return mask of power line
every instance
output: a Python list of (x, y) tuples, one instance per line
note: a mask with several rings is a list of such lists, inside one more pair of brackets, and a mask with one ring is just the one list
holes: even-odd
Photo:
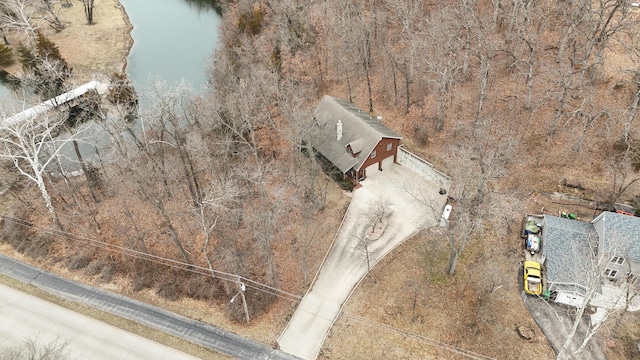
[(472, 359), (481, 360), (494, 360), (496, 359), (484, 355), (460, 348), (456, 346), (430, 339), (426, 337), (399, 329), (386, 324), (375, 321), (361, 316), (350, 314), (344, 311), (341, 312), (347, 317), (362, 323), (369, 327), (373, 327), (392, 333), (419, 341), (433, 347), (467, 357)]
[[(233, 283), (243, 282), (247, 287), (296, 303), (302, 301), (302, 296), (291, 293), (239, 275), (190, 264), (116, 245), (103, 242), (57, 229), (34, 224), (28, 221), (4, 215), (4, 220), (18, 225), (35, 229), (47, 233), (53, 234), (69, 240), (85, 243), (100, 249), (139, 259), (189, 272), (214, 278)], [(351, 314), (342, 309), (336, 314), (336, 319), (342, 314), (347, 317), (368, 326), (409, 338), (440, 349), (478, 360), (492, 360), (493, 358), (415, 334), (357, 315)], [(298, 307), (297, 309), (332, 323), (335, 319), (326, 318)]]
[(5, 215), (4, 219), (15, 224), (35, 229), (47, 233), (53, 234), (69, 240), (82, 242), (97, 248), (162, 265), (202, 275), (209, 276), (225, 281), (234, 283), (243, 282), (249, 287), (261, 291), (292, 301), (298, 301), (303, 298), (298, 295), (282, 290), (260, 282), (240, 275), (207, 268), (182, 262), (120, 246), (103, 242), (57, 229), (40, 226), (24, 220)]

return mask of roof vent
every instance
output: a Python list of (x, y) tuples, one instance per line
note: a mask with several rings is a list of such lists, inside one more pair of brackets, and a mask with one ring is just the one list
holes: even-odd
[(339, 119), (336, 125), (337, 131), (337, 141), (340, 141), (343, 135), (342, 123)]
[(377, 118), (378, 122), (381, 122), (383, 118), (381, 115), (378, 115)]

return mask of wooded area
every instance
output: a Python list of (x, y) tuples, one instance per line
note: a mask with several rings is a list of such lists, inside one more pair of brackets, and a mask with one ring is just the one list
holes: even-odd
[[(27, 254), (95, 274), (107, 283), (115, 276), (126, 276), (134, 289), (154, 288), (168, 300), (185, 296), (214, 301), (236, 321), (246, 320), (242, 304), (228, 302), (245, 282), (250, 317), (265, 313), (279, 298), (294, 299), (305, 291), (326, 250), (316, 244), (320, 237), (330, 237), (335, 230), (321, 228), (325, 216), (338, 223), (345, 201), (328, 202), (335, 185), (323, 175), (304, 140), (310, 127), (312, 109), (324, 94), (345, 98), (376, 115), (382, 115), (387, 126), (405, 137), (405, 145), (454, 178), (450, 198), (454, 208), (450, 228), (428, 233), (433, 241), (447, 244), (445, 273), (454, 274), (460, 255), (463, 268), (470, 262), (461, 254), (467, 242), (493, 246), (481, 256), (502, 251), (499, 260), (516, 261), (508, 240), (531, 192), (565, 190), (601, 203), (628, 202), (640, 207), (640, 130), (636, 119), (640, 97), (640, 14), (623, 0), (569, 0), (545, 1), (462, 0), (445, 2), (400, 0), (309, 1), (295, 0), (239, 0), (225, 4), (219, 47), (213, 55), (208, 73), (211, 86), (201, 94), (185, 84), (172, 88), (157, 82), (136, 96), (123, 75), (111, 76), (119, 85), (102, 101), (90, 97), (78, 106), (81, 114), (68, 121), (69, 109), (15, 128), (0, 129), (14, 134), (2, 149), (4, 183), (8, 185), (15, 204), (2, 227), (2, 238)], [(28, 170), (28, 160), (42, 156), (26, 148), (24, 158), (15, 157), (20, 142), (37, 143), (55, 168), (59, 160), (55, 146), (50, 147), (51, 129), (64, 125), (72, 145), (94, 140), (82, 137), (89, 117), (106, 133), (112, 145), (100, 151), (95, 163), (75, 157), (84, 177), (72, 177), (59, 166), (52, 177), (42, 162)], [(20, 24), (22, 13), (1, 8), (0, 29), (4, 32), (20, 31), (35, 39), (37, 31)], [(493, 277), (465, 296), (479, 297), (468, 306), (483, 307), (489, 295), (481, 295), (497, 281)], [(561, 183), (578, 184), (585, 190), (566, 189)], [(32, 55), (39, 55), (33, 41)]]

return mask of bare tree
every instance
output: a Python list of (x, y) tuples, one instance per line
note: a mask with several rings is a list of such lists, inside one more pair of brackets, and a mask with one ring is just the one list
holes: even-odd
[(378, 13), (367, 11), (367, 2), (359, 0), (351, 2), (339, 2), (332, 10), (335, 16), (331, 25), (337, 28), (330, 34), (335, 37), (336, 50), (335, 59), (340, 73), (346, 75), (349, 88), (351, 88), (350, 75), (360, 67), (364, 76), (364, 83), (367, 95), (369, 112), (373, 112), (373, 92), (371, 79), (373, 75), (373, 70), (377, 29), (379, 20)]
[(209, 184), (209, 188), (205, 190), (205, 195), (201, 205), (198, 207), (199, 213), (199, 218), (204, 238), (202, 249), (209, 270), (213, 272), (213, 264), (209, 254), (210, 250), (209, 248), (212, 237), (212, 232), (218, 224), (218, 220), (221, 212), (230, 211), (232, 206), (237, 205), (238, 199), (241, 193), (231, 173), (225, 173), (224, 169), (216, 174), (217, 179), (213, 181)]
[[(583, 295), (581, 301), (570, 315), (573, 319), (570, 327), (565, 329), (567, 337), (557, 356), (557, 360), (577, 359), (589, 344), (590, 340), (599, 332), (611, 315), (627, 310), (638, 294), (638, 287), (628, 275), (623, 275), (614, 283), (612, 279), (610, 269), (607, 273), (610, 262), (616, 262), (620, 259), (625, 258), (629, 248), (627, 244), (631, 244), (630, 234), (625, 234), (618, 232), (613, 232), (612, 236), (617, 238), (605, 246), (599, 246), (596, 234), (592, 233), (587, 238), (578, 241), (587, 243), (587, 256), (581, 256), (575, 261), (571, 261), (576, 277), (582, 279)], [(590, 306), (597, 306), (597, 311), (590, 320), (584, 321), (585, 310)], [(622, 264), (628, 268), (623, 273), (631, 274), (629, 262)], [(584, 323), (588, 324), (585, 329), (579, 330), (580, 325)], [(580, 251), (575, 251), (567, 256), (585, 253)], [(572, 244), (578, 247), (584, 247), (584, 245)]]
[(48, 22), (50, 27), (57, 31), (63, 30), (66, 27), (58, 17), (57, 12), (51, 0), (33, 0), (38, 5), (39, 3), (39, 8), (42, 19)]
[(169, 90), (163, 82), (155, 82), (146, 95), (150, 103), (142, 118), (145, 124), (157, 135), (155, 139), (150, 139), (150, 141), (168, 145), (176, 150), (188, 189), (191, 196), (193, 206), (197, 208), (202, 202), (203, 197), (199, 177), (200, 171), (188, 148), (189, 135), (196, 127), (201, 119), (201, 112), (195, 100), (196, 96), (190, 86), (183, 82)]
[(478, 218), (472, 219), (468, 211), (462, 211), (454, 215), (449, 222), (448, 226), (444, 227), (438, 227), (439, 232), (446, 238), (449, 246), (449, 252), (446, 273), (452, 276), (455, 272), (458, 261), (467, 244), (473, 237), (478, 235), (479, 231), (482, 227), (482, 219)]
[(436, 130), (441, 131), (444, 126), (444, 121), (448, 105), (451, 101), (453, 86), (459, 74), (462, 70), (462, 66), (458, 63), (457, 54), (460, 49), (459, 39), (457, 35), (458, 30), (451, 20), (452, 14), (447, 8), (431, 15), (430, 27), (427, 30), (431, 37), (438, 36), (442, 41), (434, 42), (426, 42), (425, 51), (434, 55), (425, 59), (429, 76), (428, 80), (433, 86), (438, 97), (438, 110), (436, 124)]
[(539, 57), (539, 47), (541, 35), (546, 31), (550, 10), (548, 5), (535, 3), (533, 1), (525, 2), (514, 1), (512, 10), (510, 14), (508, 37), (513, 37), (513, 43), (516, 60), (512, 66), (524, 64), (526, 68), (526, 82), (527, 90), (525, 102), (525, 108), (530, 110), (532, 106), (534, 77), (536, 73), (536, 62)]
[(610, 119), (611, 117), (607, 110), (603, 110), (597, 111), (595, 108), (594, 102), (590, 95), (584, 97), (581, 107), (571, 114), (571, 118), (577, 118), (581, 120), (582, 124), (582, 128), (577, 139), (572, 148), (575, 152), (581, 149), (586, 133), (595, 125), (596, 121), (600, 118)]
[(83, 0), (83, 1), (85, 16), (89, 25), (93, 25), (94, 24), (93, 15), (94, 4), (94, 0)]
[(67, 348), (68, 344), (68, 341), (59, 339), (49, 342), (45, 342), (37, 337), (27, 337), (21, 345), (9, 348), (0, 349), (0, 360), (66, 360), (71, 358), (70, 354)]
[(216, 134), (216, 145), (220, 150), (220, 155), (230, 162), (235, 164), (235, 175), (250, 188), (245, 195), (246, 199), (242, 207), (243, 222), (252, 231), (246, 235), (254, 241), (249, 245), (256, 248), (253, 256), (258, 256), (262, 263), (265, 279), (270, 285), (277, 286), (278, 276), (272, 242), (279, 238), (277, 232), (284, 215), (291, 204), (290, 198), (272, 188), (278, 178), (286, 177), (278, 163), (278, 141), (286, 142), (272, 126), (276, 121), (283, 122), (275, 106), (281, 98), (279, 83), (279, 75), (270, 62), (263, 62), (263, 49), (257, 47), (250, 38), (243, 38), (243, 43), (232, 52), (219, 56), (212, 74), (215, 81), (225, 91), (217, 91), (214, 100), (215, 108), (212, 113), (210, 126)]
[(623, 154), (614, 157), (612, 161), (606, 165), (604, 172), (610, 180), (595, 188), (595, 193), (600, 201), (611, 204), (631, 198), (640, 188), (640, 175), (634, 167), (632, 161)]
[(419, 40), (423, 25), (425, 12), (423, 2), (419, 1), (394, 0), (392, 1), (387, 1), (384, 6), (388, 14), (387, 20), (395, 26), (388, 27), (386, 33), (389, 38), (389, 45), (386, 51), (391, 62), (391, 67), (394, 74), (396, 70), (404, 77), (405, 97), (405, 113), (408, 113), (411, 105), (411, 87), (415, 80), (416, 74), (418, 70), (420, 47), (421, 43)]
[[(628, 2), (617, 0), (601, 0), (595, 1), (581, 0), (576, 3), (562, 5), (560, 25), (564, 35), (561, 41), (556, 60), (560, 93), (554, 119), (549, 131), (550, 135), (554, 135), (560, 119), (566, 115), (566, 110), (570, 103), (571, 97), (588, 97), (586, 84), (594, 80), (598, 71), (604, 63), (604, 54), (613, 36), (633, 28), (634, 21), (630, 15)], [(574, 109), (568, 108), (570, 114)], [(586, 124), (588, 120), (582, 123)]]
[(624, 48), (626, 54), (632, 65), (630, 71), (634, 77), (633, 87), (634, 95), (630, 105), (625, 110), (623, 114), (623, 138), (628, 147), (627, 151), (630, 150), (631, 134), (638, 111), (638, 106), (640, 102), (640, 45), (639, 41), (640, 37), (636, 26), (629, 31), (629, 36), (620, 40), (620, 42)]
[(367, 211), (362, 216), (362, 221), (361, 226), (354, 230), (352, 236), (357, 242), (357, 246), (362, 252), (367, 264), (367, 271), (371, 271), (371, 258), (370, 245), (380, 238), (386, 227), (386, 223), (392, 214), (389, 201), (385, 199), (378, 199), (367, 205)]
[(19, 32), (23, 33), (28, 41), (34, 38), (35, 34), (39, 27), (36, 14), (38, 10), (34, 5), (33, 0), (8, 0), (0, 3), (0, 27), (2, 30), (4, 37), (5, 43), (8, 43), (5, 32)]
[[(448, 195), (453, 207), (452, 216), (446, 227), (439, 228), (437, 232), (441, 235), (441, 241), (446, 241), (449, 247), (447, 267), (447, 273), (453, 275), (460, 257), (469, 242), (475, 238), (482, 235), (486, 228), (485, 224), (489, 221), (495, 224), (507, 224), (511, 221), (504, 216), (514, 205), (513, 195), (497, 193), (494, 189), (496, 180), (507, 175), (509, 162), (513, 160), (515, 152), (515, 140), (506, 136), (500, 140), (495, 137), (506, 135), (491, 133), (491, 124), (488, 120), (474, 128), (469, 129), (464, 141), (450, 148), (449, 167), (447, 171), (455, 181)], [(405, 191), (426, 207), (436, 219), (440, 219), (442, 209), (433, 208), (428, 197), (423, 194), (420, 189), (405, 187)]]
[(61, 226), (46, 185), (45, 174), (48, 168), (58, 157), (64, 146), (78, 136), (84, 129), (79, 129), (73, 134), (64, 137), (58, 136), (65, 120), (64, 115), (57, 113), (49, 113), (39, 117), (27, 117), (23, 119), (10, 118), (0, 122), (0, 158), (10, 159), (19, 173), (35, 183), (40, 191), (46, 207), (56, 225)]

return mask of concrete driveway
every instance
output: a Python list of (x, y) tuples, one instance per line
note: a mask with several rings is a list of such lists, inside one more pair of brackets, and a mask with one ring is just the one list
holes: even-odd
[[(567, 338), (569, 330), (573, 323), (575, 309), (569, 307), (564, 305), (546, 301), (539, 297), (527, 295), (522, 291), (520, 292), (525, 305), (556, 353), (562, 348)], [(596, 339), (594, 337), (587, 346), (584, 351), (579, 354), (579, 359), (590, 360), (607, 360)], [(589, 328), (589, 317), (585, 315), (579, 324), (577, 332), (570, 347), (571, 352), (576, 350), (580, 345), (585, 335)]]
[(304, 359), (315, 359), (318, 355), (323, 343), (339, 313), (341, 308), (357, 285), (368, 272), (365, 248), (358, 245), (358, 240), (354, 235), (364, 233), (366, 225), (363, 217), (374, 202), (379, 200), (386, 201), (391, 212), (388, 223), (381, 237), (371, 243), (368, 248), (371, 267), (405, 240), (420, 230), (436, 225), (446, 201), (446, 195), (439, 195), (440, 186), (423, 178), (412, 171), (398, 164), (393, 164), (382, 171), (371, 174), (362, 183), (363, 187), (356, 190), (342, 225), (330, 250), (311, 288), (303, 298), (278, 341), (281, 350)]

